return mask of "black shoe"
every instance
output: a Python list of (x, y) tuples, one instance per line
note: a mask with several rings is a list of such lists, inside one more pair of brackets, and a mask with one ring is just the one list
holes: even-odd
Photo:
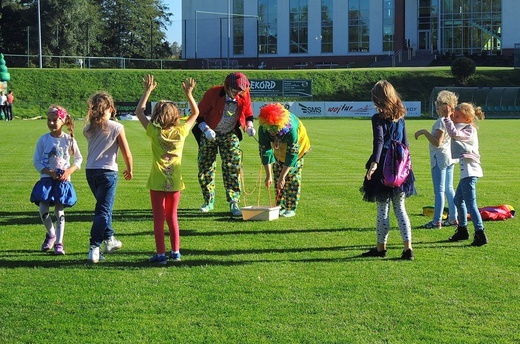
[(466, 226), (463, 227), (459, 226), (456, 230), (454, 234), (454, 235), (449, 238), (449, 241), (454, 242), (462, 240), (466, 240), (469, 239), (469, 234)]
[(386, 256), (387, 250), (379, 251), (378, 251), (376, 246), (368, 251), (361, 254), (362, 257), (378, 257), (385, 258)]
[(407, 249), (409, 250), (403, 250), (401, 257), (401, 259), (406, 260), (414, 260), (414, 254), (412, 249)]
[(484, 231), (475, 231), (473, 243), (472, 241), (471, 246), (477, 246), (479, 247), (489, 243), (488, 242), (486, 235)]

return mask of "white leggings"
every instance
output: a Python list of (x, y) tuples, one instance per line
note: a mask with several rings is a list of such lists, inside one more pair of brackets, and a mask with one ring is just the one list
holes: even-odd
[(56, 243), (62, 243), (65, 229), (65, 217), (64, 208), (63, 204), (57, 203), (54, 207), (54, 213), (56, 220), (56, 229), (54, 226), (52, 218), (49, 214), (50, 204), (44, 202), (40, 202), (39, 207), (39, 211), (41, 219), (46, 229), (49, 236), (56, 236)]
[(405, 207), (405, 192), (391, 196), (391, 198), (384, 202), (377, 201), (377, 218), (376, 227), (377, 243), (383, 244), (387, 243), (388, 236), (390, 229), (390, 219), (389, 217), (390, 201), (392, 202), (394, 213), (395, 213), (403, 242), (411, 241), (411, 227), (408, 215), (407, 215)]

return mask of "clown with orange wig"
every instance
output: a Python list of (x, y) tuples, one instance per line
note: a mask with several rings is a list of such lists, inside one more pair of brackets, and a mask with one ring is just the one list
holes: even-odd
[(259, 142), (260, 156), (266, 172), (265, 186), (270, 187), (275, 179), (278, 196), (276, 205), (281, 206), (280, 216), (287, 217), (292, 217), (296, 215), (296, 209), (300, 200), (301, 182), (301, 175), (304, 161), (303, 157), (310, 149), (310, 141), (306, 129), (303, 124), (295, 115), (290, 112), (280, 103), (273, 103), (265, 106), (260, 110), (259, 119)]

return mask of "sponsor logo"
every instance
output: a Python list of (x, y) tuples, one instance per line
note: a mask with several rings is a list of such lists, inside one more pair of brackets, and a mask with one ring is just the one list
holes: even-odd
[(276, 85), (276, 81), (264, 80), (262, 81), (251, 81), (250, 86), (251, 90), (271, 90), (275, 89)]
[(351, 111), (353, 108), (353, 106), (345, 104), (343, 104), (343, 105), (335, 107), (329, 107), (327, 112), (331, 113), (335, 113), (337, 114), (341, 112), (347, 111)]
[(322, 108), (319, 106), (313, 107), (309, 106), (305, 106), (304, 104), (299, 103), (297, 104), (301, 107), (300, 108), (304, 114), (321, 114), (322, 112)]

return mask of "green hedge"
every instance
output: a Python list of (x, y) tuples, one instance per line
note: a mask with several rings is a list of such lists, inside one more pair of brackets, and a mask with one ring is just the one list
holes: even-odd
[[(97, 90), (105, 90), (112, 94), (116, 101), (137, 101), (142, 93), (141, 79), (144, 74), (151, 73), (155, 75), (159, 85), (157, 89), (152, 95), (151, 100), (167, 99), (178, 101), (185, 99), (179, 83), (187, 77), (194, 77), (198, 83), (195, 93), (196, 98), (200, 99), (206, 89), (213, 85), (221, 84), (230, 71), (226, 70), (128, 70), (28, 69), (10, 68), (11, 80), (8, 84), (8, 89), (12, 89), (16, 99), (14, 106), (15, 115), (21, 117), (32, 117), (44, 114), (50, 104), (59, 104), (65, 107), (76, 117), (84, 117), (88, 97)], [(370, 99), (370, 91), (374, 83), (382, 78), (391, 81), (405, 100), (422, 101), (424, 113), (427, 108), (430, 94), (433, 88), (439, 86), (460, 86), (451, 74), (449, 67), (433, 67), (431, 68), (380, 68), (376, 69), (360, 68), (321, 70), (247, 70), (243, 71), (250, 79), (313, 79), (313, 101), (365, 101)], [(478, 68), (466, 86), (519, 86), (520, 71), (509, 68)], [(298, 100), (296, 99), (281, 99), (255, 98), (255, 100)]]

